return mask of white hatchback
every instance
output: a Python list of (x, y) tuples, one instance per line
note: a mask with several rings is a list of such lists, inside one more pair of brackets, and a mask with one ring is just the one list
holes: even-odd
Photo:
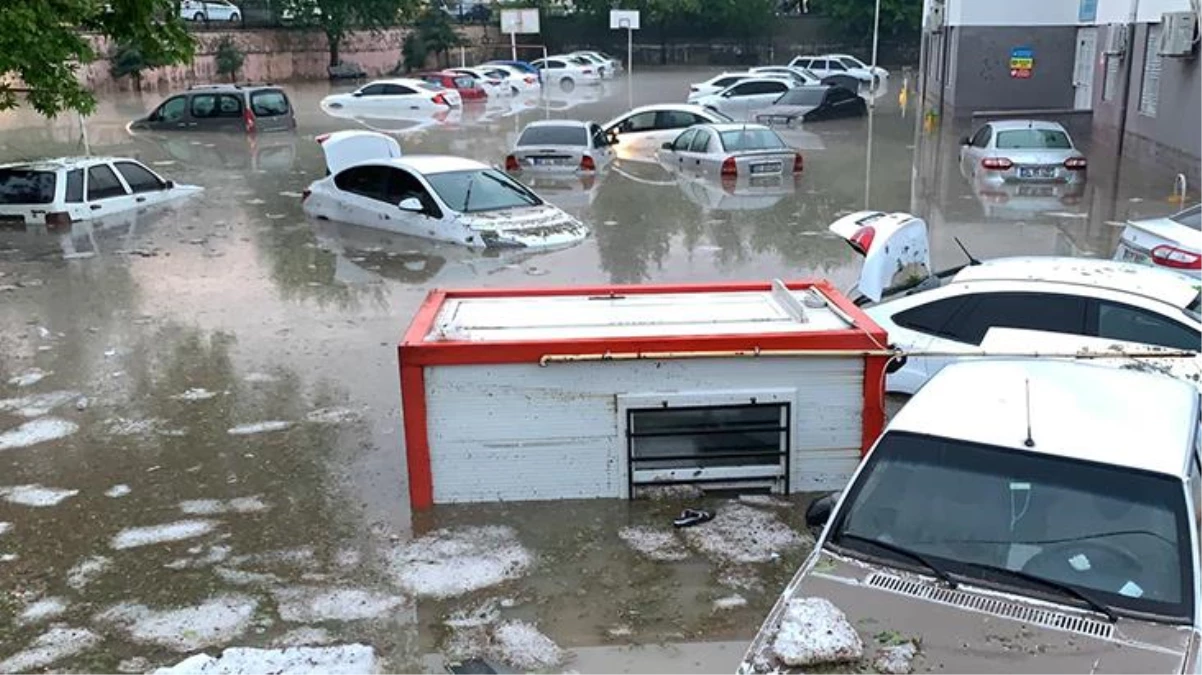
[(163, 178), (136, 160), (125, 158), (82, 157), (45, 160), (26, 163), (0, 165), (0, 223), (63, 226), (147, 207), (198, 193), (204, 188), (190, 185), (179, 185)]

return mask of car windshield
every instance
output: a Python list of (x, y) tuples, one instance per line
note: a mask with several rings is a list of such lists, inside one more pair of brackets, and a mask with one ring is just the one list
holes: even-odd
[(1001, 149), (1071, 149), (1072, 145), (1066, 133), (1062, 131), (1051, 129), (1039, 129), (1030, 128), (1015, 130), (1003, 130), (998, 132), (995, 147)]
[(56, 181), (55, 173), (51, 171), (40, 171), (17, 168), (0, 168), (0, 204), (45, 204), (54, 201)]
[(793, 89), (784, 93), (776, 102), (777, 105), (783, 105), (816, 106), (820, 104), (825, 93), (825, 88), (811, 88), (804, 87)]
[(1174, 221), (1189, 228), (1197, 230), (1202, 230), (1202, 205), (1197, 205), (1179, 212), (1169, 217)]
[(543, 202), (531, 192), (502, 173), (492, 169), (483, 169), (431, 174), (424, 176), (437, 194), (447, 206), (456, 211), (469, 213), (539, 205)]
[(588, 142), (587, 130), (582, 126), (562, 126), (540, 125), (526, 128), (522, 133), (516, 145), (521, 146), (562, 145), (576, 146), (585, 146)]
[(776, 133), (768, 129), (760, 129), (750, 128), (724, 131), (719, 134), (725, 151), (730, 152), (775, 149), (782, 149), (787, 147)]
[[(886, 548), (864, 545), (863, 538), (915, 552), (952, 574), (1000, 584), (1024, 585), (1016, 576), (987, 571), (993, 566), (1073, 587), (1115, 610), (1155, 615), (1170, 620), (1187, 622), (1193, 617), (1189, 518), (1182, 481), (1170, 476), (1041, 453), (1009, 449), (946, 438), (893, 431), (883, 436), (848, 492), (832, 527), (829, 541), (837, 547), (892, 559)], [(1048, 588), (1030, 583), (1028, 592), (1046, 594)], [(896, 562), (911, 566), (913, 560), (898, 556)], [(1067, 596), (1052, 599), (1073, 604)]]

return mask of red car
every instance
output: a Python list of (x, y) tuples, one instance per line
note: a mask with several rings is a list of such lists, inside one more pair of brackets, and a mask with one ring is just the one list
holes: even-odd
[(416, 78), (444, 88), (456, 90), (464, 101), (479, 100), (485, 99), (487, 95), (484, 89), (478, 84), (473, 76), (466, 74), (447, 71), (419, 73)]

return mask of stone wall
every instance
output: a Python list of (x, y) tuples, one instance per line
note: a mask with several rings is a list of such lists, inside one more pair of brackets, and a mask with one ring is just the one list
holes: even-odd
[[(142, 73), (141, 88), (145, 91), (178, 88), (192, 84), (222, 81), (216, 70), (215, 54), (220, 41), (228, 35), (246, 56), (238, 81), (273, 82), (326, 78), (329, 55), (327, 37), (320, 31), (285, 29), (232, 30), (195, 31), (196, 49), (192, 63), (149, 70)], [(409, 32), (407, 28), (396, 27), (376, 32), (353, 32), (345, 37), (340, 48), (340, 59), (359, 64), (371, 77), (391, 72), (401, 62), (401, 48)], [(91, 41), (100, 58), (80, 68), (79, 76), (92, 91), (132, 90), (134, 83), (131, 78), (112, 79), (107, 57), (112, 47), (103, 36), (94, 36)], [(483, 28), (476, 26), (458, 28), (468, 46), (468, 62), (475, 62), (480, 55), (476, 54)], [(450, 61), (458, 63), (457, 53)]]

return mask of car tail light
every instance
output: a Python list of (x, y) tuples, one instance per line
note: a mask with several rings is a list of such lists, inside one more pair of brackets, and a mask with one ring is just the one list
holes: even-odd
[(728, 157), (723, 162), (721, 166), (721, 177), (737, 177), (737, 165), (734, 157)]
[(318, 144), (323, 144), (330, 138), (331, 134), (325, 133), (317, 136), (315, 139)]
[(1153, 262), (1158, 265), (1175, 269), (1190, 269), (1195, 270), (1202, 269), (1202, 254), (1167, 245), (1159, 245), (1151, 251)]
[(446, 98), (443, 94), (439, 93), (434, 96), (432, 100), (435, 104), (441, 105), (445, 105), (449, 107), (450, 105)]
[(804, 168), (804, 161), (803, 157), (801, 153), (795, 153), (793, 165), (793, 173), (801, 173)]
[(505, 163), (505, 167), (506, 171), (520, 171), (520, 164), (518, 160), (514, 155), (511, 154), (506, 156)]
[(856, 231), (849, 239), (850, 245), (857, 251), (863, 255), (866, 255), (872, 244), (875, 236), (875, 229), (871, 226), (865, 226)]
[(530, 76), (526, 76), (523, 81), (527, 84), (534, 84), (536, 80), (535, 79), (534, 77)]
[(302, 205), (311, 195), (311, 189), (304, 189), (302, 193), (301, 197)]
[(46, 214), (45, 219), (45, 224), (50, 227), (66, 226), (70, 226), (72, 222), (71, 215), (67, 212), (51, 212)]
[(254, 117), (249, 107), (243, 107), (243, 116), (246, 132), (254, 132), (256, 129), (256, 125)]
[(594, 159), (588, 155), (584, 155), (581, 160), (579, 167), (580, 171), (596, 171), (596, 165)]
[(981, 161), (982, 168), (993, 170), (1008, 170), (1013, 166), (1013, 162), (1007, 158), (986, 158)]
[(1087, 162), (1084, 157), (1072, 157), (1065, 160), (1064, 167), (1071, 170), (1082, 170), (1086, 168)]

